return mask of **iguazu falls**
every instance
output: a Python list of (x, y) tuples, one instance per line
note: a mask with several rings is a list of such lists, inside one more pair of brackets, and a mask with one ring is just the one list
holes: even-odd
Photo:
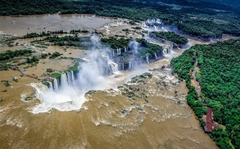
[(0, 4), (0, 130), (0, 148), (5, 149), (25, 148), (48, 149), (83, 149), (87, 148), (92, 149), (132, 148), (143, 149), (236, 149), (240, 148), (240, 108), (240, 90), (239, 85), (240, 61), (240, 3), (236, 0), (228, 1), (208, 0), (201, 1), (191, 0), (156, 1), (148, 0), (118, 0), (114, 1), (106, 0), (102, 1), (78, 0), (46, 0), (38, 1), (34, 0), (10, 1), (2, 0)]

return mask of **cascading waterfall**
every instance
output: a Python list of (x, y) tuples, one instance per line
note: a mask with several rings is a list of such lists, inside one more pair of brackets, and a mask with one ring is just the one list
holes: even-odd
[(157, 26), (154, 25), (154, 30), (157, 31), (158, 31)]
[(67, 86), (68, 84), (66, 72), (65, 74), (64, 72), (61, 76), (61, 86)]
[(73, 81), (71, 75), (71, 71), (70, 73), (68, 70), (67, 75), (68, 84), (71, 84)]
[(173, 44), (170, 44), (170, 51), (174, 50), (173, 49)]
[(129, 61), (128, 69), (132, 69), (137, 67), (138, 65), (142, 65), (142, 61), (138, 60), (135, 60), (133, 59)]
[(145, 22), (148, 24), (152, 24), (159, 23), (160, 25), (161, 21), (160, 19), (152, 18), (154, 19), (149, 19)]
[[(54, 78), (52, 86), (53, 84), (54, 91), (50, 90), (40, 90), (35, 93), (40, 95), (38, 97), (42, 102), (33, 109), (33, 113), (49, 112), (52, 109), (56, 109), (62, 111), (79, 110), (84, 102), (86, 101), (85, 94), (90, 90), (94, 90), (103, 89), (111, 87), (114, 83), (106, 75), (114, 73), (120, 70), (132, 69), (139, 65), (146, 62), (143, 60), (137, 59), (134, 55), (126, 54), (132, 57), (128, 57), (129, 61), (129, 67), (126, 62), (126, 58), (120, 59), (122, 58), (115, 57), (109, 60), (109, 54), (115, 56), (115, 51), (114, 51), (103, 45), (101, 43), (98, 37), (94, 36), (91, 37), (92, 45), (91, 49), (87, 53), (86, 57), (86, 61), (79, 64), (79, 73), (75, 73), (72, 71), (62, 74), (60, 78)], [(135, 41), (131, 41), (129, 44), (129, 50), (131, 50), (133, 54), (138, 54), (140, 49), (139, 43)], [(150, 56), (146, 55), (146, 60), (149, 64), (149, 57)], [(121, 48), (116, 51), (118, 54), (121, 52)], [(127, 52), (128, 48), (123, 48), (124, 52)], [(113, 60), (117, 60), (116, 64)], [(34, 86), (32, 87), (38, 88), (38, 86)]]
[(52, 90), (53, 90), (53, 87), (52, 82), (48, 82), (49, 84), (49, 89)]
[(125, 46), (124, 51), (125, 53), (128, 52), (126, 47)]
[(149, 63), (149, 57), (150, 56), (146, 55), (146, 62)]
[(125, 70), (124, 63), (121, 63), (121, 70)]
[(157, 18), (156, 21), (156, 23), (161, 24), (162, 24), (162, 21), (161, 20)]
[(114, 49), (112, 52), (112, 57), (116, 56), (115, 55)]
[(179, 31), (177, 27), (173, 25), (166, 25), (161, 21), (163, 20), (157, 19), (149, 19), (144, 22), (142, 22), (142, 27), (144, 30), (152, 32), (153, 31), (162, 32), (160, 31), (166, 32), (170, 31), (172, 32), (179, 33)]
[(146, 22), (143, 22), (142, 25), (143, 28), (147, 28)]
[(135, 68), (138, 64), (139, 66), (138, 61), (134, 60), (133, 63), (133, 68)]
[(144, 62), (140, 61), (140, 65), (144, 64), (142, 63)]
[(167, 32), (168, 30), (164, 28), (166, 27), (162, 26), (161, 29), (163, 31)]
[(71, 71), (71, 77), (73, 83), (75, 79), (73, 71)]
[(114, 61), (108, 61), (108, 66), (109, 74), (113, 74), (113, 73), (118, 71), (118, 64), (113, 62)]
[(58, 91), (59, 87), (58, 89), (58, 82), (56, 78), (55, 77), (53, 83), (54, 81), (54, 91)]
[(164, 55), (165, 54), (168, 54), (168, 49), (167, 48), (163, 50)]
[[(99, 69), (100, 74), (102, 75), (106, 75), (113, 74), (115, 72), (119, 71), (119, 67), (117, 63), (113, 62), (109, 57), (105, 55), (102, 55), (100, 56), (102, 60), (98, 61), (92, 63), (92, 65), (96, 65), (97, 69)], [(61, 89), (67, 87), (71, 86), (75, 86), (76, 85), (75, 82), (76, 81), (74, 75), (73, 71), (69, 71), (71, 72), (64, 73), (61, 75), (60, 80), (60, 87)], [(58, 91), (59, 89), (58, 82), (57, 84), (57, 79), (55, 78), (56, 81), (53, 82), (57, 85), (53, 85), (58, 87), (57, 88), (55, 91)], [(106, 65), (104, 67), (104, 63), (108, 65)], [(124, 64), (123, 67), (122, 65), (123, 69), (124, 69)]]
[(163, 29), (159, 29), (159, 26), (162, 25), (163, 27), (163, 24), (161, 20), (156, 18), (152, 19), (146, 19), (148, 20), (142, 23), (142, 27), (148, 30), (153, 31), (159, 31)]
[(130, 60), (129, 62), (128, 69), (132, 69), (132, 61)]
[[(54, 78), (53, 83), (54, 91), (49, 89), (41, 83), (33, 83), (32, 85), (36, 90), (35, 94), (38, 99), (42, 102), (34, 107), (32, 112), (35, 114), (45, 112), (49, 112), (53, 109), (56, 109), (60, 111), (65, 111), (80, 110), (81, 106), (86, 101), (85, 94), (90, 90), (97, 90), (101, 89), (110, 88), (114, 84), (112, 80), (105, 76), (109, 74), (109, 72), (113, 73), (118, 71), (118, 65), (109, 58), (108, 54), (111, 52), (109, 48), (101, 44), (100, 38), (96, 36), (91, 36), (91, 49), (87, 51), (86, 59), (88, 60), (79, 64), (79, 73), (75, 74), (72, 71), (68, 73), (63, 73), (60, 78)], [(74, 80), (72, 84), (69, 84), (72, 80)], [(112, 51), (113, 55), (116, 52)]]
[(156, 52), (154, 54), (155, 56), (156, 61), (158, 58)]
[(173, 44), (172, 43), (168, 43), (168, 45), (163, 51), (164, 57), (172, 57), (174, 54), (173, 48)]
[(120, 55), (121, 53), (121, 49), (117, 49), (117, 54)]

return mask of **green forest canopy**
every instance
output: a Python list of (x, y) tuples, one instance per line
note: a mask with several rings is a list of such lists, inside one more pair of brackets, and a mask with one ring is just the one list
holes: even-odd
[(177, 44), (183, 45), (187, 43), (188, 41), (188, 39), (179, 35), (178, 35), (173, 32), (152, 32), (151, 31), (150, 36), (157, 38), (159, 40), (163, 39), (168, 40)]
[[(204, 104), (212, 108), (214, 113), (214, 120), (220, 124), (226, 126), (225, 130), (220, 128), (216, 129), (208, 135), (215, 141), (218, 146), (223, 149), (232, 148), (230, 143), (236, 148), (240, 148), (240, 114), (240, 76), (239, 78), (240, 70), (240, 39), (236, 40), (230, 40), (209, 45), (197, 45), (186, 51), (180, 56), (172, 60), (171, 62), (174, 72), (176, 72), (181, 79), (185, 79), (187, 81), (187, 85), (190, 89), (189, 93), (187, 97), (188, 104), (191, 106), (198, 117), (201, 118), (201, 115), (204, 114)], [(191, 86), (190, 81), (190, 77), (189, 73), (193, 68), (194, 63), (197, 58), (201, 72), (201, 77), (200, 82), (202, 94), (202, 101), (197, 100), (195, 89)]]

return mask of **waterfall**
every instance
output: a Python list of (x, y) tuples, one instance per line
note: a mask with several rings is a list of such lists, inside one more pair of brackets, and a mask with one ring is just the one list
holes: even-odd
[(63, 73), (61, 76), (61, 86), (64, 87), (62, 86), (67, 86), (68, 84), (67, 80), (67, 76), (66, 73)]
[(115, 54), (114, 49), (112, 52), (112, 55), (114, 58)]
[(134, 60), (133, 67), (134, 68), (138, 65), (138, 61)]
[(124, 63), (122, 63), (121, 66), (121, 70), (125, 70)]
[(52, 82), (48, 82), (49, 84), (49, 89), (52, 90), (53, 90), (53, 87)]
[(170, 51), (174, 50), (173, 49), (173, 44), (170, 44)]
[(167, 48), (163, 50), (164, 55), (165, 54), (169, 54), (170, 50)]
[(161, 20), (160, 19), (156, 19), (156, 23), (161, 24), (162, 24)]
[(121, 49), (117, 49), (117, 54), (120, 55), (121, 53)]
[(132, 69), (132, 64), (131, 59), (129, 62), (128, 69)]
[(108, 61), (108, 66), (109, 74), (113, 74), (113, 73), (118, 71), (118, 64), (113, 62), (114, 61)]
[(147, 28), (146, 22), (143, 22), (142, 25), (143, 28)]
[(163, 51), (164, 58), (165, 57), (172, 57), (174, 53), (173, 49), (173, 45), (174, 44), (170, 43), (169, 42), (168, 47), (166, 47)]
[(125, 69), (124, 64), (125, 63), (118, 63), (118, 70), (123, 71)]
[(56, 78), (54, 78), (54, 90), (57, 91), (58, 91), (58, 82)]
[(158, 27), (154, 25), (154, 30), (157, 31), (158, 29), (156, 28)]
[(71, 71), (71, 77), (73, 83), (74, 81), (75, 80), (73, 71)]
[(149, 57), (150, 56), (146, 55), (146, 62), (149, 63)]
[(155, 56), (156, 61), (158, 58), (156, 52), (154, 54)]
[(148, 31), (167, 31), (164, 27), (162, 20), (161, 20), (157, 18), (152, 18), (154, 19), (148, 19), (144, 22), (142, 24), (142, 28)]
[[(130, 60), (129, 62), (128, 69), (132, 69), (141, 64), (141, 61), (139, 61), (132, 59), (134, 60)], [(140, 63), (139, 64), (139, 62), (140, 62)]]
[(171, 54), (173, 49), (173, 44), (170, 44), (168, 48), (164, 49), (163, 52), (165, 54)]
[(124, 51), (125, 53), (128, 52), (126, 47), (125, 46)]
[(149, 19), (145, 22), (148, 24), (152, 24), (156, 23), (156, 19)]
[(68, 71), (67, 74), (67, 78), (68, 84), (71, 84), (73, 81), (71, 76), (71, 72)]
[[(67, 72), (62, 74), (60, 78), (60, 82), (61, 80), (60, 85), (61, 86), (71, 85), (75, 83), (74, 82), (75, 79), (73, 71), (69, 71)], [(57, 87), (57, 91), (59, 87), (57, 84), (58, 84), (57, 80), (55, 81), (54, 82), (54, 89), (56, 85)]]

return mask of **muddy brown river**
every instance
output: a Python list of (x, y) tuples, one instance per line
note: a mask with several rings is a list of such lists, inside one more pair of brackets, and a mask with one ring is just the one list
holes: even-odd
[[(20, 98), (23, 93), (26, 95), (33, 92), (32, 88), (26, 85), (28, 81), (35, 82), (34, 80), (28, 80), (28, 78), (23, 77), (19, 79), (19, 83), (14, 84), (13, 88), (7, 90), (8, 93), (1, 93), (1, 98), (6, 99), (1, 103), (1, 120), (0, 124), (1, 134), (1, 148), (110, 148), (150, 148), (196, 148), (200, 149), (209, 148), (216, 148), (215, 144), (203, 131), (195, 117), (194, 113), (185, 102), (185, 96), (187, 93), (184, 82), (179, 82), (175, 77), (170, 75), (170, 70), (157, 70), (149, 72), (154, 76), (151, 78), (143, 79), (146, 84), (142, 84), (126, 83), (123, 87), (128, 89), (136, 87), (141, 90), (135, 92), (136, 95), (143, 93), (148, 95), (147, 99), (137, 98), (129, 98), (123, 95), (124, 89), (116, 90), (111, 90), (99, 91), (94, 94), (87, 97), (87, 101), (83, 105), (79, 113), (75, 111), (69, 112), (61, 112), (54, 110), (50, 113), (32, 114), (30, 109), (39, 103), (37, 99), (29, 102), (23, 102)], [(20, 75), (10, 71), (10, 74)], [(165, 87), (158, 84), (166, 84)]]
[(61, 15), (57, 14), (51, 14), (47, 15), (30, 15), (18, 17), (0, 16), (0, 31), (5, 33), (18, 35), (19, 36), (25, 35), (27, 33), (36, 32), (38, 33), (44, 31), (57, 31), (61, 30), (65, 31), (76, 30), (80, 29), (83, 30), (91, 30), (102, 27), (106, 24), (111, 22), (111, 19), (102, 17), (95, 17), (94, 15), (90, 15), (68, 14), (64, 15), (66, 14)]
[[(45, 148), (54, 149), (81, 149), (85, 148), (94, 149), (121, 149), (125, 148), (150, 149), (215, 149), (217, 147), (207, 134), (205, 134), (192, 110), (187, 104), (185, 100), (187, 93), (187, 89), (184, 82), (180, 82), (175, 76), (171, 75), (171, 69), (162, 67), (170, 64), (171, 58), (165, 58), (144, 66), (136, 71), (126, 71), (112, 75), (107, 77), (112, 83), (105, 86), (100, 90), (86, 94), (86, 100), (83, 104), (81, 109), (76, 111), (59, 111), (54, 109), (47, 113), (32, 114), (33, 108), (42, 103), (37, 99), (26, 102), (23, 99), (34, 94), (34, 89), (28, 84), (33, 83), (39, 83), (39, 81), (25, 76), (21, 77), (21, 72), (11, 70), (7, 71), (0, 71), (1, 80), (9, 80), (11, 87), (5, 87), (2, 81), (0, 84), (0, 148), (5, 149), (19, 149), (32, 148), (41, 149)], [(62, 29), (68, 31), (72, 29), (96, 29), (101, 27), (110, 22), (112, 19), (100, 18), (94, 16), (76, 15), (38, 15), (34, 16), (12, 17), (0, 17), (0, 30), (6, 33), (11, 33), (19, 35), (23, 35), (29, 32), (43, 31), (44, 29), (53, 31)], [(28, 73), (41, 73), (44, 66), (41, 62), (37, 67), (28, 68)], [(59, 62), (57, 61), (46, 66), (53, 67), (69, 65), (68, 62), (61, 61)], [(151, 76), (142, 77), (136, 76), (144, 73), (148, 72)], [(183, 52), (180, 50), (175, 52), (176, 56)], [(13, 77), (17, 77), (18, 82), (13, 82)], [(56, 63), (65, 63), (60, 65)], [(129, 96), (130, 93), (134, 95)], [(129, 78), (136, 77), (133, 79)]]

